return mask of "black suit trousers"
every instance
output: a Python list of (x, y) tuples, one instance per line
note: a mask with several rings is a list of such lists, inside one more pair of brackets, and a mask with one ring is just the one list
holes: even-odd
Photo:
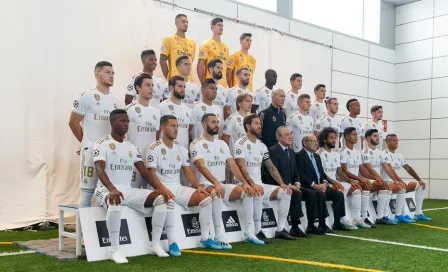
[(325, 193), (319, 192), (316, 191), (317, 205), (316, 203), (319, 222), (319, 225), (325, 225), (325, 218), (329, 215), (327, 210), (326, 201), (332, 201), (333, 203), (334, 221), (334, 225), (339, 225), (341, 217), (345, 216), (345, 208), (344, 195), (342, 192), (329, 188), (328, 187)]
[(291, 219), (292, 228), (296, 228), (298, 227), (300, 223), (300, 219), (303, 215), (302, 208), (302, 193), (298, 191), (293, 189), (292, 192), (290, 206), (289, 215)]

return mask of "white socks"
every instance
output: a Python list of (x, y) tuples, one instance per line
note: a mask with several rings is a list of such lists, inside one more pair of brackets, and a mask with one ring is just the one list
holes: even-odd
[(367, 217), (367, 213), (369, 205), (370, 197), (370, 191), (362, 191), (361, 196), (361, 208), (362, 218), (365, 220)]
[(253, 217), (254, 211), (254, 198), (248, 197), (246, 193), (243, 191), (241, 195), (243, 211), (244, 212), (245, 224), (245, 235), (254, 234), (254, 220), (253, 222), (254, 215)]
[(213, 190), (211, 194), (212, 198), (212, 207), (213, 221), (215, 232), (215, 240), (220, 240), (224, 234), (224, 232), (222, 220), (222, 200), (217, 194), (215, 190)]
[(109, 202), (109, 206), (107, 211), (106, 220), (106, 225), (108, 229), (111, 246), (111, 252), (113, 252), (118, 249), (119, 245), (119, 235), (121, 224), (121, 205), (115, 206), (117, 205), (111, 205)]
[(201, 228), (201, 240), (204, 241), (208, 239), (210, 234), (210, 230), (212, 223), (212, 199), (209, 195), (199, 203), (200, 210), (199, 213), (199, 221)]
[(152, 218), (152, 246), (158, 245), (160, 243), (161, 235), (163, 231), (163, 227), (166, 220), (167, 210), (167, 206), (164, 201), (164, 199), (162, 195), (158, 195), (155, 199), (153, 203), (154, 210)]
[(401, 189), (397, 194), (396, 201), (396, 216), (401, 216), (403, 214), (403, 210), (405, 205), (405, 189)]
[(80, 208), (89, 207), (91, 207), (91, 203), (92, 197), (94, 193), (93, 188), (92, 191), (87, 191), (87, 189), (85, 189), (81, 188), (80, 193), (80, 195), (78, 204)]
[[(357, 190), (355, 190), (348, 198), (350, 205), (346, 207), (351, 207), (351, 211), (354, 211), (354, 217), (356, 221), (360, 221), (362, 220), (361, 215), (361, 209), (362, 205), (361, 200), (362, 196), (361, 195), (361, 191)], [(367, 212), (366, 210), (366, 214), (367, 216)]]
[(415, 214), (417, 215), (422, 214), (422, 205), (424, 197), (425, 192), (421, 185), (419, 184), (418, 183), (416, 188), (415, 195), (416, 209)]
[(289, 211), (291, 198), (291, 195), (288, 195), (286, 191), (281, 188), (279, 188), (277, 195), (278, 200), (279, 198), (278, 215), (278, 222), (277, 231), (282, 231), (285, 227), (285, 225)]
[(348, 213), (347, 210), (350, 209), (348, 203), (349, 205), (348, 195), (347, 197), (344, 193), (344, 205), (346, 213), (346, 215), (342, 217), (341, 216), (340, 222), (343, 223), (348, 223), (350, 220), (350, 216), (348, 216), (352, 213)]
[(172, 199), (167, 202), (167, 210), (165, 224), (165, 229), (168, 241), (169, 246), (170, 245), (174, 242), (174, 207), (175, 205), (173, 200)]
[(263, 196), (257, 196), (253, 197), (253, 208), (254, 206), (253, 213), (254, 224), (255, 230), (255, 234), (258, 234), (261, 230), (261, 224), (262, 208), (262, 204)]
[(378, 219), (380, 219), (384, 217), (384, 208), (386, 204), (388, 195), (388, 191), (386, 190), (379, 190), (378, 193), (377, 200), (378, 198), (377, 205), (377, 209)]
[(392, 193), (392, 191), (388, 190), (387, 191), (386, 203), (384, 205), (383, 210), (383, 214), (384, 216), (388, 216), (388, 210), (391, 197)]

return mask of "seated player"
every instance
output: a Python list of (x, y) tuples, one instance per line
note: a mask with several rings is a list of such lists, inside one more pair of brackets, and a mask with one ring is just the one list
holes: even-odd
[[(150, 172), (145, 168), (140, 154), (136, 146), (125, 140), (125, 136), (128, 130), (129, 119), (125, 110), (117, 109), (110, 112), (110, 123), (112, 128), (111, 135), (105, 137), (94, 144), (94, 161), (99, 180), (95, 193), (98, 204), (107, 210), (106, 222), (109, 233), (111, 247), (110, 258), (117, 263), (127, 263), (128, 261), (119, 248), (119, 236), (121, 221), (121, 207), (124, 205), (143, 213), (149, 213), (153, 208), (152, 225), (153, 230), (151, 251), (156, 253), (160, 257), (164, 257), (168, 256), (163, 250), (159, 244), (167, 212), (167, 207), (166, 202), (174, 197), (172, 193), (163, 185), (159, 181), (154, 174)], [(155, 191), (144, 189), (131, 188), (134, 165), (143, 178), (151, 184)]]
[[(158, 179), (175, 195), (174, 201), (188, 210), (189, 207), (199, 206), (199, 221), (201, 228), (201, 237), (200, 244), (205, 247), (213, 249), (223, 249), (219, 244), (209, 237), (210, 229), (212, 226), (212, 199), (207, 191), (199, 184), (190, 167), (190, 162), (187, 149), (175, 141), (178, 133), (178, 123), (176, 117), (170, 115), (166, 115), (161, 118), (160, 128), (163, 136), (149, 147), (147, 152), (146, 165), (151, 172), (155, 172)], [(174, 202), (171, 200), (167, 202), (167, 213), (165, 227), (168, 240), (170, 256), (181, 256), (177, 243), (174, 240)], [(186, 186), (182, 186), (180, 182), (180, 175), (182, 169), (187, 181), (197, 189)]]
[[(253, 215), (256, 236), (259, 239), (269, 243), (269, 241), (261, 229), (262, 201), (268, 202), (274, 200), (279, 200), (278, 211), (278, 225), (274, 237), (292, 240), (296, 239), (284, 229), (290, 206), (291, 194), (291, 188), (284, 183), (278, 171), (270, 159), (268, 150), (265, 144), (261, 142), (258, 138), (261, 134), (261, 122), (258, 116), (254, 114), (250, 114), (245, 117), (243, 121), (244, 128), (247, 134), (241, 138), (235, 143), (234, 152), (234, 157), (238, 166), (242, 173), (244, 178), (252, 187), (255, 191), (255, 195), (253, 201), (254, 210)], [(278, 182), (278, 186), (262, 183), (261, 168), (262, 164), (267, 168), (272, 178)]]
[[(232, 156), (231, 156), (229, 148), (225, 142), (216, 138), (219, 131), (219, 119), (215, 114), (207, 113), (202, 116), (203, 134), (194, 140), (190, 146), (190, 150), (193, 162), (197, 169), (196, 176), (200, 183), (211, 195), (213, 199), (213, 220), (215, 231), (215, 241), (221, 245), (223, 249), (231, 249), (232, 247), (225, 239), (225, 233), (222, 224), (222, 201), (231, 201), (241, 199), (245, 218), (245, 227), (246, 241), (258, 244), (264, 244), (263, 241), (257, 239), (254, 234), (253, 229), (253, 200), (252, 196), (254, 192), (252, 188), (243, 177)], [(226, 164), (233, 175), (243, 182), (241, 186), (233, 184), (225, 184), (226, 175)]]
[[(398, 173), (402, 167), (418, 182), (409, 182), (406, 186), (406, 192), (411, 192), (415, 191), (415, 195), (416, 209), (414, 219), (427, 221), (431, 221), (431, 218), (425, 216), (422, 211), (422, 206), (426, 185), (421, 179), (412, 167), (408, 164), (403, 155), (397, 152), (398, 144), (398, 137), (394, 134), (388, 134), (386, 138), (387, 149), (383, 150), (383, 155), (387, 158), (389, 163), (396, 173)], [(408, 214), (404, 214), (405, 210), (405, 202), (398, 203), (398, 196), (397, 198), (397, 203), (396, 214), (395, 219), (401, 222), (409, 223), (411, 222), (415, 222)], [(402, 179), (397, 175), (396, 177), (400, 182), (404, 183)]]

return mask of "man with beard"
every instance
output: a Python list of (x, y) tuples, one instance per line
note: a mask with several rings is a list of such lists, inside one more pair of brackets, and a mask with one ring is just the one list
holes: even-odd
[[(181, 56), (187, 56), (192, 64), (195, 57), (196, 47), (196, 43), (185, 35), (188, 29), (188, 20), (186, 14), (178, 14), (175, 18), (175, 23), (177, 31), (173, 34), (165, 37), (162, 42), (161, 50), (160, 55), (160, 64), (162, 72), (166, 79), (168, 79), (175, 75), (180, 75), (176, 67), (176, 63), (177, 59)], [(194, 79), (190, 73), (188, 80), (192, 81)]]
[(229, 57), (228, 63), (227, 74), (227, 80), (229, 88), (234, 86), (238, 83), (236, 72), (241, 68), (247, 68), (249, 71), (249, 79), (248, 88), (251, 92), (253, 91), (252, 84), (254, 76), (256, 65), (256, 59), (251, 55), (248, 52), (251, 46), (252, 40), (252, 33), (243, 33), (240, 37), (240, 41), (241, 49), (237, 51)]
[(266, 79), (265, 85), (256, 91), (253, 103), (251, 112), (254, 113), (259, 113), (270, 106), (272, 101), (272, 100), (271, 96), (273, 91), (273, 87), (277, 82), (277, 72), (271, 69), (267, 69), (265, 73), (265, 81)]
[[(197, 72), (200, 82), (207, 78), (212, 77), (208, 69), (208, 63), (214, 59), (218, 59), (222, 61), (223, 70), (226, 71), (229, 52), (228, 47), (221, 41), (221, 37), (223, 33), (223, 28), (224, 26), (222, 18), (214, 18), (211, 22), (210, 26), (213, 33), (213, 37), (209, 39), (202, 44), (199, 49), (199, 54), (197, 68)], [(227, 87), (226, 75), (223, 73), (219, 82), (222, 86)]]
[[(201, 92), (198, 86), (192, 82), (188, 80), (188, 76), (190, 75), (191, 71), (191, 62), (187, 56), (180, 56), (176, 61), (176, 66), (178, 70), (180, 76), (184, 78), (185, 82), (185, 94), (183, 100), (182, 98), (182, 103), (192, 109), (194, 105), (198, 100), (200, 102)], [(165, 87), (163, 97), (165, 99), (169, 99), (171, 96), (171, 92), (169, 88), (168, 83)]]
[[(246, 68), (242, 68), (238, 69), (237, 74), (238, 84), (234, 87), (228, 90), (225, 106), (224, 109), (224, 119), (227, 120), (227, 116), (228, 117), (238, 111), (236, 107), (236, 99), (238, 95), (245, 93), (251, 94), (249, 90), (246, 88), (249, 82), (249, 75), (250, 77), (249, 70)], [(250, 112), (251, 108), (250, 110), (249, 108), (249, 114)]]
[(277, 128), (286, 124), (286, 115), (282, 108), (285, 101), (285, 92), (281, 89), (276, 89), (272, 94), (272, 102), (269, 107), (263, 110), (259, 115), (261, 121), (262, 129), (261, 141), (266, 145), (268, 149), (277, 143), (276, 134)]
[[(216, 115), (209, 113), (205, 113), (202, 117), (203, 134), (194, 140), (190, 146), (190, 150), (193, 162), (197, 168), (196, 176), (199, 182), (212, 197), (213, 201), (212, 205), (213, 209), (213, 220), (215, 231), (215, 242), (219, 243), (224, 249), (230, 249), (233, 247), (225, 240), (225, 232), (223, 228), (222, 209), (222, 201), (227, 202), (242, 199), (242, 206), (245, 219), (245, 241), (257, 244), (262, 244), (264, 243), (256, 238), (253, 231), (253, 200), (252, 196), (254, 192), (253, 188), (249, 185), (243, 177), (233, 158), (227, 145), (225, 142), (216, 138), (219, 130), (219, 121)], [(225, 184), (226, 174), (226, 165), (234, 175), (243, 183), (239, 186), (232, 184)]]
[[(209, 78), (202, 81), (202, 101), (196, 103), (193, 107), (192, 114), (193, 112), (193, 119), (194, 123), (193, 128), (193, 139), (200, 137), (203, 133), (202, 117), (206, 114), (211, 113), (218, 117), (220, 123), (222, 119), (222, 113), (218, 106), (212, 104), (215, 99), (217, 94), (217, 88), (216, 83), (213, 79)], [(219, 130), (220, 134), (223, 132)]]
[(339, 137), (339, 132), (341, 123), (339, 119), (335, 116), (338, 111), (338, 106), (339, 104), (337, 98), (328, 98), (325, 102), (327, 110), (327, 113), (318, 119), (317, 120), (315, 124), (314, 134), (317, 138), (318, 137), (322, 130), (328, 127), (330, 127), (334, 130), (335, 130), (337, 134), (336, 149), (339, 149), (340, 144)]
[(93, 194), (97, 184), (98, 178), (97, 174), (94, 168), (93, 146), (96, 141), (106, 136), (110, 133), (111, 129), (109, 122), (109, 115), (114, 109), (121, 108), (121, 103), (119, 99), (110, 92), (110, 87), (112, 87), (114, 82), (114, 70), (111, 63), (106, 61), (102, 61), (95, 64), (94, 73), (96, 80), (96, 86), (82, 93), (75, 99), (70, 117), (69, 124), (71, 130), (76, 138), (81, 144), (80, 154), (81, 158), (80, 163), (80, 192), (79, 207), (90, 207)]
[(143, 69), (139, 72), (134, 75), (130, 80), (128, 84), (125, 99), (125, 103), (126, 105), (130, 104), (133, 100), (137, 100), (139, 94), (135, 87), (135, 81), (137, 77), (144, 73), (150, 75), (152, 79), (153, 83), (153, 93), (152, 98), (150, 102), (151, 106), (156, 107), (161, 102), (163, 95), (163, 90), (165, 83), (163, 79), (158, 77), (154, 75), (154, 71), (157, 66), (157, 58), (155, 52), (152, 50), (144, 50), (141, 54), (141, 60), (143, 65)]
[(298, 99), (301, 93), (300, 90), (301, 90), (303, 81), (302, 80), (302, 75), (298, 73), (294, 73), (290, 78), (291, 90), (286, 93), (285, 101), (285, 105), (286, 115), (288, 117), (293, 114), (299, 111), (298, 103)]
[[(253, 202), (254, 210), (253, 216), (256, 236), (258, 239), (269, 243), (269, 241), (261, 229), (262, 206), (262, 202), (268, 203), (274, 200), (279, 200), (278, 211), (278, 222), (277, 229), (275, 233), (275, 237), (285, 239), (292, 240), (296, 239), (284, 229), (289, 211), (291, 196), (291, 188), (284, 183), (278, 171), (269, 157), (269, 153), (267, 147), (258, 139), (261, 134), (261, 123), (259, 117), (253, 113), (244, 118), (243, 124), (247, 134), (237, 141), (234, 148), (234, 157), (239, 168), (248, 184), (255, 190), (255, 194)], [(279, 185), (263, 184), (261, 177), (261, 168), (262, 164), (266, 167), (272, 177)]]
[(377, 147), (378, 149), (382, 151), (383, 149), (383, 144), (385, 136), (384, 129), (381, 121), (383, 117), (383, 109), (381, 105), (374, 105), (376, 106), (372, 106), (370, 111), (371, 113), (372, 119), (368, 120), (364, 125), (361, 131), (362, 137), (362, 143), (363, 145), (365, 143), (365, 139), (363, 135), (364, 135), (367, 130), (372, 129), (376, 129), (378, 130), (379, 138), (379, 143)]
[(171, 91), (171, 97), (168, 99), (160, 103), (158, 107), (161, 117), (168, 115), (172, 115), (177, 118), (178, 130), (178, 134), (177, 140), (181, 146), (182, 146), (188, 150), (189, 144), (191, 141), (191, 131), (193, 122), (191, 109), (181, 102), (185, 96), (185, 79), (180, 76), (172, 76), (168, 82), (170, 93)]
[(312, 102), (311, 105), (310, 109), (309, 114), (313, 119), (314, 124), (316, 124), (316, 121), (325, 114), (326, 111), (324, 101), (326, 93), (326, 86), (323, 84), (317, 84), (314, 89), (315, 97), (315, 101)]
[(221, 136), (224, 124), (225, 119), (224, 118), (224, 107), (226, 102), (227, 94), (227, 89), (220, 84), (219, 85), (219, 80), (222, 78), (223, 74), (223, 65), (222, 61), (218, 59), (213, 59), (215, 60), (211, 60), (208, 64), (208, 71), (215, 82), (217, 87), (217, 93), (216, 97), (213, 101), (213, 105), (215, 105), (219, 107), (220, 111), (220, 136)]
[(343, 131), (347, 128), (349, 127), (353, 127), (355, 128), (357, 133), (358, 139), (357, 143), (355, 144), (355, 148), (360, 151), (362, 150), (361, 145), (361, 130), (362, 128), (361, 123), (357, 117), (360, 113), (360, 104), (357, 99), (353, 98), (349, 100), (348, 99), (346, 106), (347, 110), (349, 111), (349, 115), (346, 116), (342, 118), (341, 122), (340, 135), (343, 141), (342, 144), (343, 145), (345, 144), (344, 140), (345, 140), (342, 136)]
[(296, 153), (302, 149), (302, 138), (311, 133), (312, 133), (313, 127), (313, 120), (308, 114), (310, 107), (310, 96), (307, 94), (301, 94), (297, 100), (299, 111), (296, 112), (290, 115), (287, 119), (286, 125), (290, 128), (293, 136), (293, 148)]

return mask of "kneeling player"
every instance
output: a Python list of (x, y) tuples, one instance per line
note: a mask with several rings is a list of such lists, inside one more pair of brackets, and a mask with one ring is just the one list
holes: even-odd
[[(110, 117), (110, 122), (112, 127), (112, 131), (110, 135), (98, 141), (94, 145), (94, 160), (96, 169), (100, 182), (98, 182), (95, 194), (98, 204), (107, 209), (106, 223), (108, 228), (111, 246), (111, 254), (110, 258), (117, 263), (127, 263), (128, 261), (119, 249), (119, 236), (121, 221), (121, 206), (125, 205), (143, 213), (148, 213), (153, 208), (152, 226), (153, 230), (151, 251), (156, 252), (158, 256), (163, 257), (169, 256), (163, 250), (159, 244), (167, 212), (167, 205), (164, 203), (174, 197), (169, 190), (159, 182), (157, 178), (145, 168), (140, 155), (136, 146), (124, 139), (128, 129), (129, 118), (125, 110), (118, 109), (111, 112)], [(131, 188), (134, 165), (143, 178), (151, 184), (156, 191), (143, 189)]]
[[(157, 177), (175, 196), (174, 201), (185, 208), (196, 206), (200, 206), (199, 217), (199, 221), (201, 228), (201, 239), (200, 243), (205, 247), (216, 249), (223, 249), (220, 245), (213, 240), (209, 238), (210, 229), (212, 224), (212, 199), (209, 194), (204, 188), (200, 186), (190, 167), (190, 162), (187, 149), (182, 146), (175, 140), (178, 134), (178, 123), (176, 117), (170, 115), (166, 115), (161, 118), (160, 128), (162, 133), (162, 138), (155, 142), (148, 148), (147, 157), (147, 166), (152, 172), (156, 172)], [(171, 199), (167, 204), (167, 214), (165, 228), (168, 240), (170, 256), (181, 256), (177, 243), (174, 240), (174, 203)], [(182, 170), (188, 182), (194, 186), (196, 190), (190, 187), (182, 186), (180, 182), (180, 173)]]
[[(274, 237), (292, 240), (296, 238), (288, 234), (284, 228), (289, 210), (291, 197), (291, 188), (284, 184), (278, 171), (270, 159), (268, 150), (265, 144), (258, 139), (261, 134), (261, 123), (259, 117), (253, 113), (244, 118), (243, 125), (247, 134), (235, 142), (234, 153), (234, 157), (239, 168), (242, 173), (244, 178), (252, 187), (255, 191), (255, 196), (253, 201), (254, 209), (253, 217), (254, 221), (255, 231), (257, 238), (266, 242), (269, 241), (261, 229), (262, 201), (279, 200), (278, 211), (278, 225)], [(262, 164), (266, 167), (273, 179), (277, 181), (279, 186), (262, 183), (261, 170)]]
[[(431, 218), (425, 216), (422, 212), (422, 206), (426, 185), (420, 178), (413, 168), (408, 164), (403, 155), (397, 152), (396, 151), (398, 147), (398, 137), (394, 134), (389, 134), (386, 138), (387, 149), (383, 150), (383, 155), (387, 158), (389, 163), (396, 173), (400, 173), (399, 172), (402, 166), (417, 182), (409, 182), (406, 186), (406, 192), (411, 192), (415, 191), (415, 195), (416, 209), (414, 219), (420, 220), (431, 221)], [(397, 194), (397, 204), (395, 220), (401, 222), (409, 223), (411, 222), (415, 222), (408, 214), (404, 214), (405, 210), (405, 199), (403, 198), (399, 203)], [(400, 181), (398, 182), (404, 183), (402, 179), (397, 175), (396, 178)]]
[[(230, 249), (233, 247), (225, 241), (222, 217), (222, 201), (229, 201), (241, 199), (245, 218), (245, 226), (246, 234), (250, 234), (253, 227), (253, 198), (251, 197), (254, 192), (252, 188), (243, 177), (233, 158), (230, 154), (229, 148), (225, 142), (214, 137), (219, 133), (219, 119), (215, 114), (207, 113), (202, 116), (202, 120), (203, 134), (194, 140), (190, 146), (190, 150), (193, 162), (197, 169), (196, 176), (200, 183), (211, 195), (213, 199), (213, 220), (215, 231), (215, 241), (221, 245), (223, 249)], [(228, 165), (232, 174), (242, 181), (242, 185), (238, 186), (234, 184), (225, 184), (225, 179), (226, 165)], [(253, 233), (247, 237), (251, 242), (262, 245), (263, 241), (256, 239)]]

